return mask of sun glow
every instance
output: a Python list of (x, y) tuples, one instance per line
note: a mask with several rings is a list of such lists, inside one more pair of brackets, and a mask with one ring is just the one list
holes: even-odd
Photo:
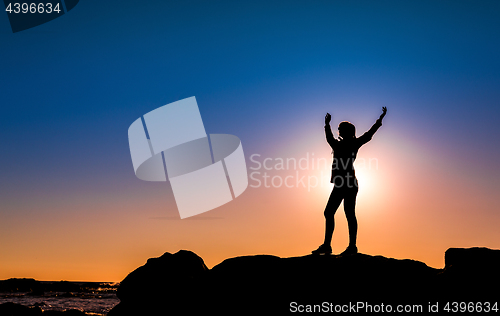
[(374, 207), (378, 202), (380, 198), (381, 192), (380, 188), (384, 187), (381, 179), (379, 170), (372, 165), (372, 167), (367, 166), (363, 167), (361, 165), (356, 167), (356, 176), (358, 180), (359, 191), (357, 198), (357, 203), (363, 210), (368, 209), (374, 209)]

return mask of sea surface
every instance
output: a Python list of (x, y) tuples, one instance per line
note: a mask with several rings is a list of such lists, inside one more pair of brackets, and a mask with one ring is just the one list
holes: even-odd
[(17, 290), (5, 292), (0, 292), (0, 304), (11, 302), (28, 306), (39, 306), (43, 311), (52, 310), (63, 311), (72, 309), (76, 309), (84, 312), (90, 315), (106, 315), (113, 307), (119, 303), (119, 299), (116, 296), (117, 283), (99, 282), (71, 282), (72, 287), (62, 291), (60, 286), (56, 286), (52, 291), (49, 286), (55, 282), (37, 281), (44, 285), (44, 291), (27, 291)]

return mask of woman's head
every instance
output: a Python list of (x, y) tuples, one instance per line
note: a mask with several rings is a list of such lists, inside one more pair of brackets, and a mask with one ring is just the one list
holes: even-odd
[(353, 138), (355, 137), (356, 130), (355, 132), (355, 126), (351, 123), (347, 121), (344, 121), (340, 123), (338, 127), (339, 135), (342, 139), (346, 139)]

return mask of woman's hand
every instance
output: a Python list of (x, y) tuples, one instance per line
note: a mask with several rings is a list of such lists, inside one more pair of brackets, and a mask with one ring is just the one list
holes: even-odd
[(385, 116), (386, 115), (387, 109), (386, 107), (382, 107), (382, 110), (383, 112), (380, 116), (379, 120), (382, 120)]
[(328, 112), (325, 116), (325, 125), (329, 125), (329, 124), (331, 120), (331, 116)]

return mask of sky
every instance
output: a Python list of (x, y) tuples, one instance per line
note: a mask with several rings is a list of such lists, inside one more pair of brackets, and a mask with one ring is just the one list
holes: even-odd
[[(341, 120), (355, 123), (358, 136), (370, 128), (386, 105), (388, 113), (374, 139), (359, 150), (356, 166), (360, 187), (357, 200), (358, 246), (360, 253), (418, 260), (438, 269), (444, 267), (444, 252), (451, 247), (486, 247), (499, 249), (500, 129), (500, 1), (105, 1), (85, 0), (61, 17), (28, 30), (12, 33), (6, 13), (0, 15), (0, 95), (0, 279), (28, 277), (42, 280), (119, 281), (149, 258), (187, 248), (202, 257), (209, 268), (229, 257), (262, 254), (290, 257), (307, 255), (322, 243), (324, 232), (323, 211), (332, 187), (328, 178), (332, 152), (324, 137), (324, 115), (331, 112), (333, 131)], [(135, 177), (126, 134), (133, 121), (156, 108), (195, 95), (207, 133), (228, 133), (240, 137), (249, 173), (249, 186), (239, 198), (208, 212), (181, 221), (169, 182), (146, 182)], [(336, 227), (332, 244), (334, 254), (343, 251), (348, 243), (347, 226), (342, 206), (336, 214)], [(281, 170), (280, 159), (303, 163)]]

